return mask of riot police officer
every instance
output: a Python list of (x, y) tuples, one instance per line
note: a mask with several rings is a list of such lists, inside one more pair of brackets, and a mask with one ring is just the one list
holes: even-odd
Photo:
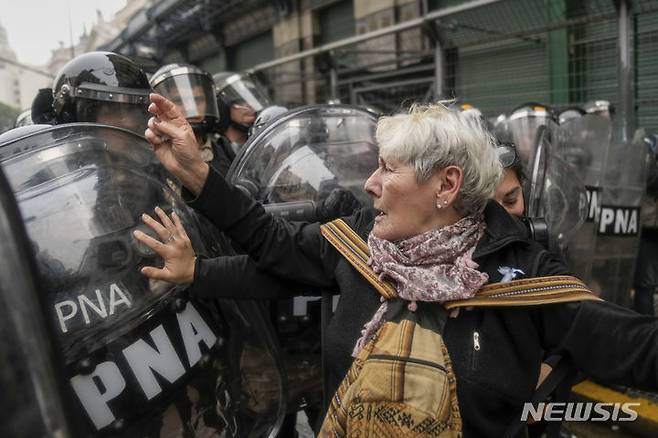
[(216, 129), (219, 136), (217, 143), (231, 163), (238, 151), (247, 140), (250, 128), (256, 120), (257, 114), (265, 108), (271, 105), (270, 101), (264, 88), (251, 75), (231, 72), (221, 72), (213, 76), (217, 92), (216, 96), (220, 117), (220, 122)]
[(155, 91), (170, 99), (178, 105), (191, 125), (205, 161), (208, 162), (220, 171), (220, 173), (225, 174), (232, 160), (229, 160), (221, 145), (214, 142), (211, 134), (222, 121), (215, 97), (215, 89), (212, 77), (209, 73), (195, 66), (187, 64), (169, 64), (160, 68), (152, 77), (150, 82)]
[[(77, 414), (74, 420), (81, 436), (265, 436), (276, 431), (282, 417), (285, 391), (276, 348), (257, 304), (227, 300), (211, 304), (190, 297), (188, 291), (160, 281), (143, 281), (138, 269), (146, 263), (157, 262), (157, 256), (137, 241), (134, 233), (149, 232), (141, 213), (147, 211), (174, 211), (191, 232), (192, 246), (209, 255), (211, 239), (202, 235), (197, 221), (170, 185), (166, 171), (159, 165), (144, 138), (126, 130), (104, 125), (75, 123), (56, 126), (34, 125), (0, 136), (0, 162), (22, 210), (30, 218), (25, 225), (43, 282), (40, 298), (44, 302), (62, 368), (61, 384), (71, 387), (69, 400)], [(37, 433), (35, 424), (28, 436), (49, 436), (57, 431), (47, 424), (46, 433)], [(0, 278), (4, 281), (12, 262), (0, 268)], [(37, 414), (25, 407), (24, 413), (37, 422)], [(22, 271), (14, 268), (15, 280), (19, 281)], [(39, 338), (30, 340), (30, 348), (38, 346)], [(175, 240), (173, 236), (159, 236), (164, 241)], [(38, 315), (15, 315), (36, 320)], [(0, 301), (7, 295), (0, 286)], [(4, 227), (0, 223), (0, 236), (4, 237)], [(4, 191), (0, 180), (0, 202)], [(14, 323), (6, 320), (3, 328)], [(16, 339), (23, 339), (23, 330)]]
[(94, 122), (128, 129), (140, 135), (144, 134), (148, 117), (148, 96), (151, 91), (147, 76), (138, 65), (125, 56), (110, 52), (90, 52), (79, 55), (64, 65), (55, 78), (52, 89), (41, 89), (32, 104), (32, 118), (35, 123), (61, 124), (75, 122)]

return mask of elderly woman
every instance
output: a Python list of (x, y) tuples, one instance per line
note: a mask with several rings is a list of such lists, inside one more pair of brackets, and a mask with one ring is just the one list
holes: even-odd
[[(501, 281), (500, 267), (512, 268), (518, 279), (568, 273), (563, 263), (527, 237), (524, 227), (491, 198), (502, 173), (490, 136), (482, 127), (440, 105), (415, 108), (410, 114), (381, 118), (376, 135), (380, 150), (379, 165), (364, 186), (374, 200), (374, 209), (362, 209), (344, 220), (368, 243), (374, 268), (393, 280), (399, 295), (412, 300), (441, 302), (472, 297), (483, 285)], [(658, 327), (652, 318), (640, 317), (630, 311), (605, 302), (585, 301), (529, 307), (477, 307), (459, 313), (445, 322), (443, 336), (456, 376), (458, 401), (465, 437), (501, 437), (510, 422), (519, 419), (523, 403), (530, 400), (537, 382), (540, 363), (545, 351), (554, 351), (570, 357), (579, 369), (602, 381), (650, 389), (658, 389)], [(150, 110), (154, 115), (145, 134), (162, 163), (179, 178), (194, 197), (189, 203), (244, 248), (261, 270), (311, 286), (340, 289), (341, 297), (326, 334), (325, 353), (329, 367), (327, 387), (334, 393), (352, 363), (354, 350), (359, 350), (381, 316), (382, 303), (378, 292), (321, 236), (319, 223), (290, 223), (268, 215), (260, 205), (231, 186), (201, 159), (191, 128), (170, 101), (152, 94)], [(180, 222), (159, 212), (163, 225), (146, 216), (145, 221), (157, 231), (164, 244), (138, 232), (137, 237), (165, 258), (165, 268), (144, 267), (142, 272), (147, 276), (180, 283), (205, 282)]]

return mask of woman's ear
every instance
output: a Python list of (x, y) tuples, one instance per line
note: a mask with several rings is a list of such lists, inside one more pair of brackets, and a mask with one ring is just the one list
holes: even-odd
[(463, 170), (457, 166), (452, 165), (442, 169), (439, 173), (439, 185), (437, 193), (437, 199), (446, 206), (451, 206), (456, 200), (463, 181)]

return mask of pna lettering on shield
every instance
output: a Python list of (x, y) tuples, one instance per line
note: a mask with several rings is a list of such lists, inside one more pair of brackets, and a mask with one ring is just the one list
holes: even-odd
[(76, 301), (72, 300), (67, 300), (61, 301), (55, 304), (55, 309), (62, 333), (67, 333), (68, 330), (67, 321), (71, 320), (77, 316), (76, 321), (81, 316), (86, 326), (91, 323), (93, 315), (97, 315), (95, 318), (99, 317), (103, 319), (113, 315), (121, 305), (130, 308), (132, 304), (128, 296), (116, 283), (112, 283), (106, 293), (100, 289), (95, 289), (95, 299), (83, 294), (78, 295)]

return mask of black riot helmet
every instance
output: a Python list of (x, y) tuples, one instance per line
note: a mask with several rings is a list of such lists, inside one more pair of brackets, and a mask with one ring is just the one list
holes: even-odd
[[(89, 52), (75, 57), (62, 68), (55, 79), (52, 89), (52, 108), (54, 120), (57, 124), (75, 122), (94, 122), (128, 129), (140, 135), (144, 133), (149, 116), (147, 111), (149, 94), (151, 90), (146, 74), (135, 63), (125, 56), (109, 52)], [(36, 117), (37, 122), (45, 122), (42, 118)]]
[(213, 79), (211, 75), (198, 67), (187, 64), (169, 64), (160, 68), (152, 77), (150, 82), (154, 90), (158, 93), (173, 101), (179, 107), (197, 135), (204, 136), (213, 129), (221, 119), (215, 98), (215, 89)]
[(217, 128), (217, 132), (224, 133), (229, 125), (246, 133), (254, 122), (247, 122), (240, 120), (233, 120), (231, 117), (231, 108), (239, 109), (249, 112), (253, 112), (253, 117), (265, 108), (272, 105), (263, 86), (252, 76), (245, 73), (221, 72), (212, 76), (216, 87), (217, 95), (217, 104), (219, 109), (221, 121)]

